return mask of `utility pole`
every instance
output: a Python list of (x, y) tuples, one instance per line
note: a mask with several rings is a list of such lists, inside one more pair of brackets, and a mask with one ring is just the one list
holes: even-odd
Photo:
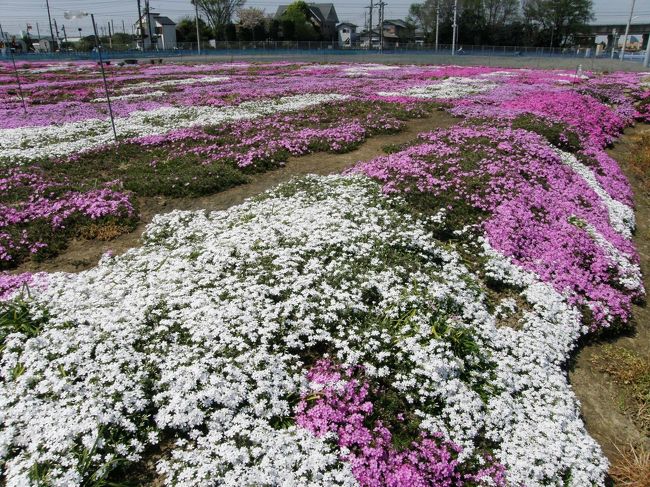
[(374, 7), (373, 0), (370, 0), (370, 4), (369, 9), (369, 40), (368, 49), (372, 48), (373, 26), (373, 11)]
[(40, 34), (40, 30), (38, 22), (36, 22), (37, 34), (39, 41), (40, 43), (40, 38), (41, 38)]
[(440, 0), (437, 0), (436, 7), (436, 15), (435, 46), (435, 52), (438, 52), (439, 44), (439, 29), (440, 19), (439, 12), (440, 4)]
[(49, 4), (49, 0), (46, 0), (46, 4), (48, 15), (48, 19), (49, 25), (52, 41), (52, 45), (50, 46), (51, 52), (54, 52), (55, 43), (54, 38), (54, 34), (52, 24), (50, 8)]
[(626, 28), (623, 45), (621, 51), (620, 57), (620, 61), (623, 61), (625, 53), (626, 46), (628, 39), (629, 31), (633, 16), (636, 0), (632, 0), (632, 3), (629, 17)]
[(2, 26), (0, 23), (0, 40), (2, 40), (4, 42), (6, 38), (5, 35), (5, 34), (2, 28)]
[(109, 47), (112, 51), (112, 33), (111, 24), (109, 21), (107, 24), (108, 32), (109, 43)]
[(142, 49), (144, 52), (145, 48), (144, 37), (145, 37), (143, 23), (142, 17), (143, 17), (141, 9), (141, 0), (137, 0), (138, 10), (139, 19), (140, 33), (140, 37), (142, 44)]
[(64, 37), (64, 40), (67, 45), (68, 43), (68, 42), (66, 30), (64, 25), (62, 25), (62, 29)]
[(153, 44), (153, 37), (151, 25), (151, 20), (150, 7), (149, 0), (145, 0), (145, 4), (147, 19), (148, 32), (150, 41), (150, 48), (152, 51), (154, 47)]
[(55, 33), (56, 33), (57, 45), (60, 44), (60, 37), (57, 23), (56, 19), (54, 19)]
[(122, 28), (123, 34), (126, 34), (125, 23), (124, 19), (122, 19)]
[(456, 46), (457, 24), (457, 12), (458, 0), (454, 0), (453, 20), (452, 41), (452, 56), (455, 56), (456, 52)]
[(200, 37), (199, 20), (198, 6), (198, 2), (194, 2), (195, 6), (195, 22), (196, 26), (197, 44), (197, 52), (199, 56), (201, 53)]
[(379, 50), (380, 48), (380, 53), (383, 53), (384, 33), (384, 8), (386, 4), (383, 0), (380, 0), (379, 5), (378, 3), (379, 13), (379, 27), (380, 45)]

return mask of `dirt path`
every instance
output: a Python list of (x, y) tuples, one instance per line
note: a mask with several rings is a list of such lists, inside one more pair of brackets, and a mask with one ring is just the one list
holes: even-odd
[(459, 121), (443, 111), (437, 111), (429, 117), (406, 122), (406, 128), (398, 134), (370, 138), (357, 149), (351, 152), (342, 154), (316, 153), (303, 156), (290, 158), (284, 167), (252, 176), (250, 182), (213, 195), (196, 198), (170, 198), (160, 197), (139, 199), (141, 222), (134, 231), (110, 241), (105, 241), (78, 239), (71, 241), (66, 250), (55, 258), (41, 263), (30, 261), (23, 263), (15, 272), (37, 271), (54, 272), (77, 272), (93, 267), (104, 253), (110, 250), (116, 254), (120, 254), (140, 244), (140, 238), (147, 225), (156, 214), (169, 212), (177, 209), (184, 210), (222, 210), (240, 203), (246, 199), (261, 193), (295, 177), (308, 174), (318, 174), (325, 175), (340, 172), (359, 161), (369, 160), (385, 153), (381, 149), (388, 144), (396, 144), (412, 140), (418, 133), (442, 127), (449, 127)]
[[(622, 413), (620, 406), (622, 392), (609, 376), (594, 369), (591, 361), (606, 345), (611, 344), (622, 347), (646, 357), (650, 357), (650, 310), (648, 306), (634, 306), (633, 312), (635, 331), (627, 336), (622, 336), (589, 344), (581, 349), (576, 357), (574, 366), (570, 373), (570, 379), (574, 390), (582, 405), (582, 411), (587, 428), (592, 436), (599, 442), (610, 461), (614, 461), (619, 454), (617, 447), (622, 449), (631, 444), (650, 446), (650, 438), (627, 416)], [(650, 125), (640, 124), (633, 128), (626, 130), (625, 135), (610, 152), (627, 174), (633, 187), (635, 194), (637, 229), (634, 240), (640, 255), (646, 290), (650, 290), (650, 194), (628, 170), (627, 163), (636, 151), (640, 150), (637, 143), (641, 135), (650, 133)]]

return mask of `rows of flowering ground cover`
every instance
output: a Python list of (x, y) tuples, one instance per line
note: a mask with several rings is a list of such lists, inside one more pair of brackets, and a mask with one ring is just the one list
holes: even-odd
[[(168, 134), (133, 138), (117, 146), (100, 148), (66, 157), (0, 169), (6, 186), (2, 202), (6, 202), (6, 224), (0, 242), (4, 250), (0, 258), (0, 267), (14, 267), (31, 254), (38, 260), (53, 255), (76, 233), (87, 230), (89, 219), (96, 225), (130, 229), (137, 216), (136, 197), (141, 196), (195, 196), (215, 193), (246, 181), (249, 174), (279, 167), (292, 155), (296, 156), (320, 150), (343, 152), (354, 149), (368, 137), (401, 130), (405, 119), (425, 116), (431, 111), (429, 106), (360, 102), (328, 102), (314, 109), (225, 124), (176, 130)], [(91, 208), (81, 203), (89, 200), (98, 202)]]
[[(603, 150), (635, 119), (643, 118), (644, 88), (636, 75), (575, 78), (568, 73), (521, 71), (498, 72), (485, 68), (404, 68), (404, 77), (389, 66), (299, 66), (256, 68), (320, 79), (359, 77), (378, 90), (365, 93), (328, 92), (345, 97), (313, 112), (272, 113), (208, 127), (190, 124), (133, 139), (117, 148), (94, 147), (87, 153), (37, 164), (16, 160), (14, 171), (36, 166), (53, 179), (79, 184), (86, 177), (72, 170), (116, 151), (146, 160), (153, 171), (186, 153), (210, 166), (228, 160), (236, 166), (264, 168), (284, 151), (341, 150), (351, 141), (335, 134), (355, 114), (365, 130), (394, 130), (408, 114), (419, 115), (434, 99), (465, 120), (449, 129), (427, 133), (381, 157), (355, 166), (343, 176), (301, 178), (225, 212), (174, 212), (156, 217), (145, 233), (144, 246), (119, 257), (106, 256), (95, 269), (78, 274), (24, 275), (3, 277), (4, 304), (0, 316), (0, 396), (2, 480), (8, 485), (82, 485), (156, 478), (170, 485), (359, 485), (363, 486), (604, 485), (607, 463), (595, 441), (586, 433), (564, 366), (581, 337), (630, 322), (630, 303), (644, 299), (637, 254), (630, 240), (635, 225), (631, 190), (618, 166)], [(333, 109), (345, 115), (341, 125), (332, 116)], [(314, 143), (297, 133), (318, 133)], [(454, 78), (431, 78), (443, 69)]]
[[(526, 72), (519, 73), (517, 84), (507, 82), (509, 75), (486, 68), (424, 67), (409, 66), (276, 64), (270, 65), (227, 64), (184, 66), (109, 67), (109, 75), (119, 135), (124, 143), (112, 147), (112, 132), (101, 97), (103, 86), (93, 63), (64, 65), (19, 65), (28, 110), (24, 113), (9, 66), (5, 65), (0, 76), (0, 101), (7, 116), (0, 121), (0, 164), (6, 185), (0, 239), (0, 268), (12, 268), (31, 256), (39, 260), (57, 254), (75, 234), (113, 236), (130, 229), (138, 215), (135, 197), (156, 195), (179, 196), (208, 194), (246, 181), (246, 173), (277, 167), (291, 154), (298, 155), (317, 150), (345, 151), (353, 148), (368, 136), (400, 130), (403, 120), (424, 115), (431, 109), (431, 100), (445, 101), (494, 89), (500, 79), (502, 91), (520, 83)], [(566, 73), (536, 74), (533, 85), (539, 89), (571, 79)], [(77, 203), (92, 198), (104, 211), (88, 211), (87, 205)]]
[[(75, 234), (113, 236), (130, 229), (137, 218), (136, 196), (190, 196), (213, 193), (246, 181), (248, 173), (278, 167), (290, 156), (319, 150), (350, 151), (369, 136), (401, 130), (405, 119), (424, 116), (431, 110), (431, 104), (374, 103), (349, 94), (313, 92), (332, 91), (333, 81), (313, 75), (305, 82), (305, 74), (293, 74), (304, 66), (281, 65), (254, 69), (240, 65), (212, 65), (204, 67), (118, 68), (112, 71), (111, 81), (114, 92), (126, 91), (139, 97), (150, 97), (152, 84), (167, 89), (165, 104), (142, 105), (142, 101), (129, 98), (116, 107), (118, 131), (123, 142), (117, 146), (107, 144), (111, 137), (110, 125), (95, 101), (102, 87), (91, 65), (74, 65), (51, 69), (40, 66), (20, 70), (28, 108), (25, 114), (8, 73), (1, 88), (9, 117), (5, 117), (0, 157), (8, 202), (0, 242), (0, 267), (12, 268), (31, 256), (39, 260), (57, 254)], [(104, 212), (91, 211), (76, 202), (90, 198), (98, 201)], [(62, 99), (62, 92), (78, 96), (79, 100)], [(354, 90), (360, 92), (363, 82), (357, 80)]]

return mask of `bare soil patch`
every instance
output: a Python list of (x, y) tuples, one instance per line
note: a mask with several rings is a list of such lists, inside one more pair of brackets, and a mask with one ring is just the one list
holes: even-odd
[[(650, 438), (649, 433), (626, 405), (629, 395), (626, 384), (616, 380), (615, 376), (593, 365), (607, 355), (608, 347), (614, 345), (645, 359), (650, 359), (650, 309), (645, 305), (633, 307), (633, 331), (622, 336), (607, 338), (586, 345), (579, 350), (570, 374), (571, 384), (582, 405), (582, 411), (587, 428), (592, 436), (601, 444), (606, 455), (614, 465), (611, 472), (615, 474), (627, 462), (631, 461), (632, 452), (650, 451)], [(625, 134), (609, 152), (619, 163), (630, 180), (635, 193), (637, 228), (634, 241), (639, 252), (646, 290), (650, 289), (650, 185), (647, 178), (642, 176), (639, 171), (647, 175), (650, 170), (650, 163), (645, 168), (638, 165), (650, 162), (650, 154), (640, 151), (650, 151), (646, 141), (650, 134), (650, 125), (641, 124), (626, 130)], [(650, 487), (650, 478), (629, 483), (619, 481), (618, 485), (628, 485), (638, 487)], [(618, 364), (609, 364), (613, 368)]]
[(364, 142), (358, 149), (347, 153), (339, 154), (321, 152), (290, 158), (282, 168), (250, 176), (250, 182), (212, 195), (193, 198), (175, 198), (155, 197), (138, 199), (140, 210), (140, 222), (134, 231), (118, 236), (111, 240), (77, 238), (71, 241), (66, 250), (50, 260), (43, 262), (27, 261), (17, 268), (14, 272), (79, 272), (95, 266), (102, 255), (109, 250), (115, 254), (120, 254), (140, 244), (140, 238), (146, 227), (155, 215), (176, 210), (222, 210), (238, 204), (251, 197), (261, 193), (295, 177), (310, 174), (324, 175), (341, 172), (359, 161), (369, 160), (383, 154), (383, 146), (404, 143), (416, 137), (419, 133), (436, 129), (449, 127), (459, 121), (443, 111), (436, 111), (430, 117), (408, 121), (404, 130), (397, 134), (373, 137)]

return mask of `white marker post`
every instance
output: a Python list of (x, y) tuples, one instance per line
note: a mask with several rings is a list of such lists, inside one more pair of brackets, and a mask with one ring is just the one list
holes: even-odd
[(201, 56), (201, 47), (200, 43), (201, 43), (200, 37), (199, 20), (198, 3), (194, 1), (195, 9), (195, 21), (196, 25), (197, 45), (197, 54)]
[(457, 26), (457, 16), (458, 4), (458, 0), (455, 0), (454, 4), (453, 13), (452, 39), (452, 50), (451, 55), (454, 56), (456, 55), (456, 46)]

